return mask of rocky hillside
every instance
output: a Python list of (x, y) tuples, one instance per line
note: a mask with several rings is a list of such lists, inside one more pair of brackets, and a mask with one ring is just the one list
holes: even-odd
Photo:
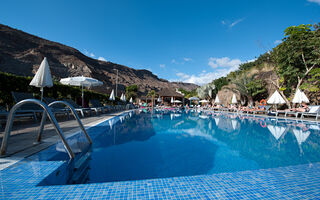
[(105, 92), (110, 92), (111, 89), (115, 87), (116, 79), (116, 69), (119, 70), (118, 88), (123, 91), (126, 86), (134, 84), (138, 85), (140, 94), (145, 94), (149, 90), (153, 89), (157, 91), (163, 88), (182, 88), (186, 90), (191, 90), (196, 88), (199, 86), (192, 84), (171, 82), (159, 78), (151, 72), (147, 70), (138, 70), (110, 62), (100, 61), (86, 56), (76, 49), (62, 44), (43, 39), (33, 35), (0, 24), (0, 71), (6, 72), (18, 75), (29, 76), (33, 76), (37, 70), (43, 58), (47, 57), (52, 74), (56, 80), (66, 77), (83, 75), (98, 79), (104, 82), (104, 85), (98, 88), (95, 88), (96, 91)]

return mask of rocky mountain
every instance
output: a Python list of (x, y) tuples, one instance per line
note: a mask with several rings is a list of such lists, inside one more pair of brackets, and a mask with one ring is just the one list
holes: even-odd
[(97, 60), (89, 57), (83, 54), (78, 50), (68, 46), (41, 38), (7, 26), (0, 24), (0, 71), (6, 72), (18, 75), (29, 76), (33, 76), (36, 72), (43, 58), (47, 57), (53, 77), (57, 80), (67, 77), (81, 75), (95, 78), (104, 82), (103, 86), (93, 89), (102, 92), (109, 92), (115, 87), (117, 74), (116, 69), (119, 70), (118, 85), (119, 90), (125, 90), (125, 86), (134, 84), (138, 85), (140, 94), (145, 94), (152, 89), (158, 91), (164, 88), (182, 88), (186, 90), (191, 90), (197, 88), (198, 86), (194, 84), (177, 82), (171, 82), (159, 78), (151, 72), (147, 70), (138, 70), (115, 63)]

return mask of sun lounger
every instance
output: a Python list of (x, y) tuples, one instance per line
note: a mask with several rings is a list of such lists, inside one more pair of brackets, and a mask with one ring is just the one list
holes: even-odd
[[(69, 112), (69, 108), (68, 110), (64, 105), (60, 104), (55, 104), (51, 106), (49, 107), (51, 107), (51, 111), (55, 114), (60, 114), (67, 115), (68, 119), (70, 118)], [(51, 103), (55, 101), (58, 101), (54, 99), (49, 97), (44, 97), (43, 100), (45, 103), (49, 105)]]
[[(21, 116), (26, 115), (26, 116), (32, 114), (33, 117), (36, 122), (37, 120), (37, 114), (39, 114), (39, 115), (43, 113), (43, 109), (39, 106), (35, 104), (27, 104), (23, 105), (18, 109), (16, 113)], [(17, 103), (23, 100), (28, 99), (34, 99), (34, 98), (33, 94), (29, 93), (17, 92), (11, 92), (14, 100)]]
[(287, 116), (288, 115), (294, 115), (297, 119), (298, 113), (298, 112), (291, 110), (277, 110), (275, 113), (276, 116), (280, 116), (278, 115), (283, 114), (286, 118)]
[(271, 107), (272, 106), (265, 106), (264, 109), (260, 109), (256, 110), (253, 111), (253, 114), (267, 114), (269, 110)]
[[(0, 128), (6, 124), (7, 118), (9, 114), (9, 112), (4, 109), (4, 108), (0, 106)], [(34, 113), (32, 113), (16, 112), (15, 115), (15, 117), (21, 117), (19, 118), (25, 117), (29, 117), (34, 118)]]
[(97, 113), (100, 112), (102, 113), (105, 113), (106, 109), (107, 110), (109, 109), (102, 104), (101, 103), (100, 101), (95, 99), (91, 99), (90, 101), (89, 99), (89, 103), (94, 107), (89, 107)]
[(82, 117), (85, 117), (85, 113), (89, 113), (87, 114), (91, 115), (91, 110), (92, 112), (91, 108), (83, 108), (81, 107), (72, 100), (70, 99), (64, 99), (64, 101), (65, 101), (71, 105), (72, 106), (73, 106), (76, 111), (80, 113)]
[(298, 112), (298, 114), (301, 114), (301, 118), (303, 118), (305, 116), (311, 116), (316, 117), (316, 121), (318, 118), (319, 116), (320, 118), (320, 105), (316, 106), (309, 106), (310, 109), (309, 112)]

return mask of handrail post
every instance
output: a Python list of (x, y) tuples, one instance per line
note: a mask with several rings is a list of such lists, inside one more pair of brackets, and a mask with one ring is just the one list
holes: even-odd
[(38, 105), (44, 109), (44, 113), (42, 114), (47, 114), (55, 129), (59, 136), (62, 141), (63, 144), (66, 149), (69, 156), (72, 160), (75, 156), (75, 155), (67, 142), (63, 134), (61, 129), (58, 124), (53, 114), (48, 106), (42, 102), (36, 99), (26, 99), (19, 102), (15, 105), (14, 105), (10, 111), (5, 129), (5, 131), (0, 151), (0, 155), (5, 155), (7, 147), (8, 138), (9, 138), (12, 127), (13, 119), (14, 119), (14, 115), (17, 109), (23, 105), (29, 103), (33, 103)]
[[(90, 137), (84, 127), (77, 113), (72, 106), (68, 103), (64, 101), (55, 101), (51, 103), (47, 106), (49, 107), (53, 106), (55, 104), (62, 104), (68, 107), (71, 111), (71, 112), (77, 121), (80, 127), (84, 133), (89, 143), (92, 144), (92, 141)], [(46, 116), (43, 116), (41, 122), (40, 128), (38, 134), (38, 141), (42, 140), (41, 139), (41, 136), (43, 132), (45, 122), (46, 118)]]

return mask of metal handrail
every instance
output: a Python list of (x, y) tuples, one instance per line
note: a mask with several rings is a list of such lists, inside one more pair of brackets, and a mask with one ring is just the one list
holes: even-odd
[(26, 99), (19, 102), (12, 107), (8, 116), (7, 124), (6, 125), (1, 147), (0, 151), (0, 155), (5, 155), (7, 147), (7, 143), (12, 127), (14, 116), (17, 109), (23, 105), (29, 103), (33, 103), (38, 105), (44, 109), (44, 113), (43, 114), (47, 113), (47, 114), (55, 129), (59, 136), (62, 141), (63, 144), (66, 149), (69, 156), (72, 160), (75, 156), (75, 155), (66, 140), (60, 127), (59, 126), (57, 121), (49, 107), (44, 103), (36, 99)]
[[(90, 137), (84, 127), (77, 113), (73, 107), (68, 103), (64, 101), (54, 101), (47, 106), (50, 107), (56, 104), (62, 104), (68, 107), (71, 111), (73, 115), (77, 121), (80, 127), (84, 133), (89, 143), (92, 144), (92, 141)], [(38, 134), (37, 141), (40, 142), (41, 140), (41, 136), (43, 132), (44, 126), (46, 120), (46, 116), (47, 115), (43, 114)]]

